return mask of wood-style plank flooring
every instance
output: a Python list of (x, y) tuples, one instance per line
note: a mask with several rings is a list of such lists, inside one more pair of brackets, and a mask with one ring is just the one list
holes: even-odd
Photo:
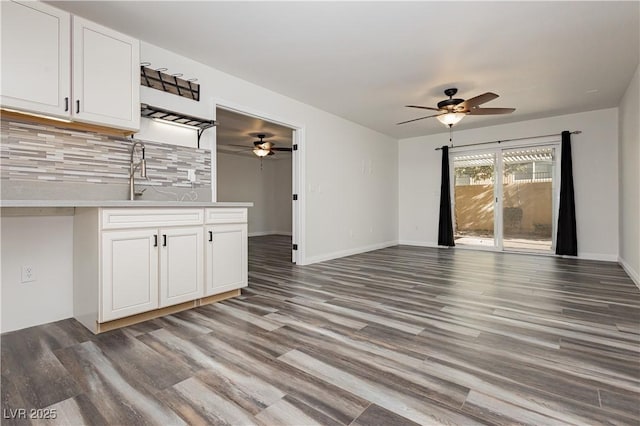
[[(181, 424), (280, 425), (539, 424), (640, 424), (640, 291), (617, 264), (527, 255), (399, 246), (304, 267), (289, 264), (289, 237), (250, 238), (250, 286), (241, 297), (95, 336), (70, 319), (2, 335), (1, 373), (2, 424), (177, 425)], [(55, 409), (56, 420), (12, 419), (19, 409)]]

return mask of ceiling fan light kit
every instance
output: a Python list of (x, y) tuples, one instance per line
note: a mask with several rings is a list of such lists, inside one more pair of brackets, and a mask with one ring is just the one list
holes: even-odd
[(290, 148), (276, 148), (274, 142), (268, 141), (263, 141), (266, 136), (265, 134), (259, 134), (256, 136), (260, 139), (254, 142), (254, 147), (252, 150), (255, 155), (261, 158), (275, 154), (275, 151), (287, 151), (291, 152), (293, 150)]
[(497, 94), (490, 92), (485, 93), (466, 100), (452, 97), (458, 92), (457, 88), (449, 88), (444, 91), (445, 95), (450, 98), (437, 103), (437, 107), (430, 107), (415, 105), (405, 105), (408, 107), (436, 111), (439, 113), (402, 122), (396, 124), (404, 124), (428, 118), (435, 117), (442, 123), (450, 128), (461, 120), (467, 115), (492, 115), (512, 113), (516, 108), (479, 108), (480, 105), (497, 98)]
[(271, 153), (272, 152), (267, 149), (264, 149), (256, 147), (254, 148), (253, 149), (253, 153), (257, 155), (259, 157), (265, 157)]
[(450, 112), (452, 113), (441, 114), (443, 115), (438, 115), (436, 118), (443, 124), (449, 127), (450, 127), (456, 124), (462, 120), (466, 115), (466, 113), (460, 112)]

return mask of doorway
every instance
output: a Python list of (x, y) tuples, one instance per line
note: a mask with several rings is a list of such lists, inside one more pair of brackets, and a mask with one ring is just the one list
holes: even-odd
[(454, 238), (457, 246), (509, 251), (520, 251), (538, 253), (551, 253), (555, 247), (555, 231), (559, 190), (557, 171), (559, 147), (555, 144), (468, 151), (452, 153), (452, 178)]
[[(249, 237), (267, 238), (271, 235), (280, 237), (278, 241), (282, 242), (284, 237), (289, 237), (290, 242), (291, 262), (298, 263), (302, 262), (301, 237), (301, 215), (298, 200), (298, 190), (301, 186), (300, 142), (303, 135), (303, 130), (261, 113), (252, 112), (245, 108), (218, 101), (216, 108), (216, 119), (219, 123), (216, 129), (216, 148), (212, 154), (212, 164), (216, 165), (215, 181), (211, 183), (215, 190), (213, 199), (217, 201), (251, 201), (255, 204), (249, 211)], [(268, 141), (270, 150), (268, 155), (260, 156), (256, 152), (257, 143), (264, 143)]]

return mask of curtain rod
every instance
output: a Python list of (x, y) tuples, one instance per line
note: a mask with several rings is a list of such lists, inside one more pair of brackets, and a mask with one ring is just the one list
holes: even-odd
[[(479, 145), (490, 144), (514, 141), (529, 139), (542, 138), (554, 136), (559, 136), (562, 134), (550, 134), (546, 135), (541, 135), (539, 136), (525, 137), (508, 139), (476, 143), (456, 146), (452, 146), (449, 148), (460, 148), (470, 146), (475, 146)], [(581, 134), (583, 131), (578, 130), (570, 132), (570, 134)], [(440, 150), (443, 148), (439, 147), (434, 150)]]

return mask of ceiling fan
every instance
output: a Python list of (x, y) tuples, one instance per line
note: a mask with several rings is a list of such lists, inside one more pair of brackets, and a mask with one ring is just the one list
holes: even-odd
[(259, 134), (255, 135), (260, 139), (253, 142), (254, 147), (252, 152), (259, 157), (264, 157), (270, 155), (274, 155), (275, 151), (286, 151), (291, 152), (293, 148), (289, 147), (279, 148), (280, 147), (275, 147), (275, 143), (270, 141), (263, 141), (266, 136), (265, 134)]
[(489, 92), (476, 96), (466, 100), (452, 97), (457, 94), (458, 88), (449, 88), (444, 91), (445, 95), (450, 98), (437, 103), (438, 108), (414, 105), (406, 105), (406, 107), (430, 110), (439, 112), (436, 114), (397, 123), (398, 125), (433, 117), (436, 117), (439, 121), (447, 126), (451, 127), (467, 115), (492, 115), (512, 113), (516, 108), (478, 108), (483, 104), (499, 97), (499, 95)]
[(232, 144), (226, 145), (222, 145), (222, 147), (232, 147), (243, 148), (240, 150), (228, 151), (234, 153), (243, 152), (251, 150), (254, 154), (262, 159), (263, 157), (274, 155), (276, 151), (286, 151), (291, 152), (293, 148), (289, 147), (275, 147), (275, 142), (269, 141), (265, 141), (264, 138), (273, 136), (272, 135), (260, 134), (256, 134), (254, 135), (260, 139), (253, 142), (253, 148), (249, 147), (246, 145), (238, 145)]

